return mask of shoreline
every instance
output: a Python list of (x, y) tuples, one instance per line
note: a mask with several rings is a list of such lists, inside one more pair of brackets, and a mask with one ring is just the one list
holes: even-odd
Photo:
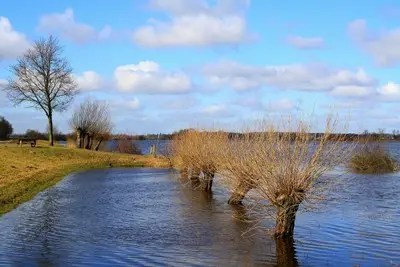
[(155, 158), (148, 156), (123, 154), (61, 147), (49, 147), (40, 142), (38, 147), (32, 148), (27, 146), (21, 147), (17, 145), (0, 145), (0, 158), (2, 158), (2, 166), (0, 166), (0, 217), (10, 211), (18, 207), (19, 205), (32, 199), (40, 192), (56, 184), (65, 177), (75, 172), (79, 172), (96, 169), (102, 169), (111, 167), (126, 168), (135, 168), (139, 167), (150, 168), (168, 168), (168, 163), (166, 159), (161, 157)]

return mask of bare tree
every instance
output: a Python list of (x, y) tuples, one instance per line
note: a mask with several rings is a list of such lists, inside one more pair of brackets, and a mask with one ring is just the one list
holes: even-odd
[(74, 112), (72, 118), (70, 122), (71, 127), (76, 131), (77, 135), (77, 147), (82, 148), (91, 149), (93, 144), (93, 140), (98, 140), (94, 150), (98, 150), (101, 142), (109, 136), (112, 130), (112, 126), (108, 104), (97, 100), (93, 100), (87, 97)]
[(19, 58), (15, 64), (11, 66), (11, 72), (13, 76), (4, 89), (7, 93), (8, 98), (16, 105), (27, 103), (32, 107), (44, 111), (48, 119), (49, 133), (49, 145), (54, 146), (53, 133), (53, 113), (63, 111), (67, 108), (77, 91), (77, 87), (72, 74), (72, 69), (67, 59), (62, 56), (63, 48), (59, 44), (58, 39), (51, 36), (46, 39), (42, 38), (34, 42), (33, 46), (27, 50), (25, 54)]

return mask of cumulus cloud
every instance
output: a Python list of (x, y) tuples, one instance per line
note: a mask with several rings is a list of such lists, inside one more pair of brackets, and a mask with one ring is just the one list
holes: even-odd
[(6, 59), (14, 59), (22, 54), (30, 47), (30, 43), (24, 34), (18, 32), (14, 30), (8, 18), (4, 17), (0, 17), (0, 61)]
[(287, 40), (289, 42), (288, 43), (297, 48), (306, 50), (307, 49), (318, 49), (323, 48), (325, 43), (323, 38), (319, 37), (311, 37), (293, 36), (289, 36)]
[(256, 66), (244, 65), (234, 61), (222, 61), (205, 65), (202, 71), (208, 81), (215, 86), (222, 86), (231, 87), (235, 90), (240, 91), (245, 91), (259, 88), (264, 86), (268, 86), (279, 89), (288, 90), (288, 89), (306, 91), (330, 91), (340, 86), (374, 86), (376, 83), (375, 79), (367, 75), (363, 69), (358, 69), (354, 71), (343, 69), (337, 69), (318, 64), (298, 64), (274, 66)]
[(137, 110), (141, 109), (141, 104), (139, 99), (135, 97), (131, 99), (119, 99), (113, 100), (111, 101), (111, 105), (116, 109), (124, 108), (125, 109), (133, 110)]
[(51, 14), (43, 15), (40, 19), (38, 27), (37, 26), (38, 31), (50, 34), (58, 34), (63, 38), (79, 44), (102, 40), (110, 38), (112, 34), (112, 28), (108, 25), (104, 26), (101, 30), (97, 30), (90, 25), (83, 23), (77, 22), (74, 17), (74, 13), (73, 9), (69, 8), (62, 13), (55, 13)]
[(296, 107), (296, 103), (289, 99), (281, 99), (270, 103), (268, 107), (269, 110), (272, 111), (281, 111), (279, 112), (286, 111), (291, 111), (295, 109)]
[(348, 29), (349, 34), (352, 39), (359, 47), (373, 58), (377, 65), (384, 67), (394, 66), (400, 64), (400, 51), (398, 48), (400, 44), (400, 28), (393, 29), (387, 30), (382, 30), (378, 32), (369, 29), (366, 21), (361, 19), (353, 21), (349, 24)]
[(116, 85), (119, 90), (123, 92), (130, 92), (150, 94), (177, 94), (189, 92), (192, 88), (192, 82), (189, 76), (182, 72), (170, 72), (162, 70), (160, 66), (156, 62), (150, 61), (142, 61), (137, 64), (125, 65), (117, 67), (114, 73), (114, 77), (116, 81)]
[(254, 38), (247, 30), (246, 20), (244, 16), (240, 11), (249, 4), (249, 1), (243, 0), (219, 0), (213, 5), (207, 0), (190, 1), (184, 0), (174, 0), (170, 1), (152, 0), (149, 5), (154, 9), (168, 13), (168, 19), (165, 21), (154, 19), (150, 19), (147, 24), (136, 29), (132, 35), (132, 40), (139, 45), (149, 47), (184, 46), (231, 45), (249, 41)]
[(256, 109), (260, 109), (264, 106), (263, 105), (259, 97), (255, 97), (251, 96), (250, 97), (246, 96), (241, 96), (241, 97), (233, 101), (232, 100), (232, 104), (240, 106), (245, 108)]
[(225, 117), (232, 117), (236, 115), (238, 115), (233, 112), (232, 108), (225, 104), (213, 104), (206, 106), (199, 111), (200, 116), (212, 116), (213, 118), (218, 117), (222, 118)]
[(84, 71), (82, 75), (78, 76), (75, 76), (76, 81), (79, 89), (83, 91), (89, 91), (98, 90), (102, 88), (103, 84), (103, 80), (101, 76), (100, 75), (93, 71)]
[(191, 96), (184, 96), (180, 97), (176, 96), (173, 96), (173, 98), (167, 98), (166, 100), (165, 96), (160, 102), (159, 106), (165, 109), (172, 110), (176, 110), (187, 109), (195, 107), (198, 103), (197, 99)]
[(348, 85), (341, 85), (336, 87), (329, 93), (333, 96), (340, 97), (352, 97), (361, 98), (368, 97), (374, 94), (375, 92), (375, 88), (373, 87), (368, 86)]
[(396, 101), (400, 101), (400, 84), (399, 84), (392, 82), (388, 82), (388, 83), (378, 88), (378, 92), (381, 98), (381, 100), (389, 102)]
[(8, 106), (8, 102), (6, 97), (6, 93), (2, 90), (8, 83), (8, 81), (3, 79), (0, 79), (0, 108), (3, 107), (4, 107)]

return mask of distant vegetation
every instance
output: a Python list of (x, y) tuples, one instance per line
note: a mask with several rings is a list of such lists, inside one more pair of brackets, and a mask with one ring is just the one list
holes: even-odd
[(10, 122), (5, 119), (4, 117), (0, 117), (0, 140), (8, 140), (10, 136), (13, 132), (13, 128)]
[[(48, 137), (49, 133), (47, 132), (41, 132), (37, 130), (32, 129), (28, 129), (24, 134), (15, 134), (10, 136), (11, 139), (26, 138), (41, 140), (48, 140)], [(68, 135), (60, 132), (56, 127), (53, 127), (53, 131), (54, 141), (66, 141)]]
[(354, 154), (349, 161), (348, 166), (353, 172), (360, 173), (382, 173), (393, 172), (398, 169), (398, 165), (397, 161), (385, 148), (384, 144), (380, 143), (365, 143), (360, 145), (359, 149), (356, 149)]

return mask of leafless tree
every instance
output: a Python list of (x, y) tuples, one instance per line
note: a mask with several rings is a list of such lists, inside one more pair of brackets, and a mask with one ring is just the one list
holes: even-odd
[(74, 112), (72, 118), (70, 122), (71, 127), (76, 131), (77, 135), (77, 147), (80, 148), (92, 149), (93, 141), (97, 139), (97, 143), (94, 150), (98, 150), (100, 145), (103, 140), (107, 138), (111, 132), (112, 126), (108, 104), (97, 100), (93, 100), (87, 97)]
[(34, 42), (33, 46), (27, 50), (25, 54), (20, 57), (15, 64), (11, 66), (12, 77), (4, 89), (7, 93), (8, 98), (16, 105), (27, 103), (29, 107), (33, 107), (43, 111), (46, 115), (48, 119), (49, 131), (49, 143), (52, 147), (54, 143), (53, 136), (53, 113), (63, 111), (67, 108), (77, 91), (77, 87), (72, 74), (72, 69), (67, 59), (62, 56), (63, 48), (59, 44), (58, 39), (51, 36), (48, 39), (42, 38)]

